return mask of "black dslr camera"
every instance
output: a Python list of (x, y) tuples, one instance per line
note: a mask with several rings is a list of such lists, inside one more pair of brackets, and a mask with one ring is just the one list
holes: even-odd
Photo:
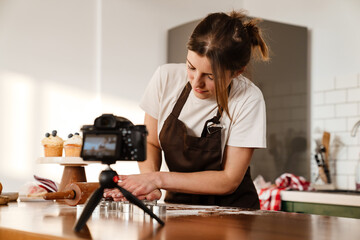
[(83, 142), (81, 156), (84, 160), (93, 161), (100, 161), (106, 164), (113, 164), (118, 160), (123, 160), (144, 161), (146, 158), (146, 141), (147, 131), (145, 125), (135, 125), (126, 118), (115, 116), (112, 114), (103, 114), (95, 119), (94, 125), (84, 125), (81, 129), (83, 133)]

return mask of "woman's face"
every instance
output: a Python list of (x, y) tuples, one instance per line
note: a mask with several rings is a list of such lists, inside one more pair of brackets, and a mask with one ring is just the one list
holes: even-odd
[[(194, 92), (195, 96), (201, 99), (205, 99), (215, 97), (215, 83), (210, 62), (207, 57), (198, 55), (195, 51), (188, 50), (187, 59), (187, 70), (188, 78)], [(226, 87), (230, 83), (231, 79), (230, 75), (230, 71), (225, 73), (227, 77), (226, 80)]]

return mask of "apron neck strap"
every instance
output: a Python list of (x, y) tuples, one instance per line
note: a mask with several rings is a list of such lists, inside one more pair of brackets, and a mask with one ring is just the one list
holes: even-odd
[(191, 91), (191, 84), (188, 82), (183, 89), (172, 111), (172, 115), (173, 115), (177, 118), (178, 118), (183, 107), (187, 99), (189, 94)]

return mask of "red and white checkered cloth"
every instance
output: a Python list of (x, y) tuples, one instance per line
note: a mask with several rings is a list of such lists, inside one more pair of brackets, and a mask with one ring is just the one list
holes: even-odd
[(261, 189), (258, 193), (260, 201), (260, 206), (261, 210), (272, 210), (279, 211), (281, 207), (281, 198), (280, 193), (284, 190), (300, 190), (298, 191), (310, 190), (310, 182), (306, 181), (303, 177), (288, 173), (284, 173), (279, 177), (275, 180), (275, 184), (270, 187)]

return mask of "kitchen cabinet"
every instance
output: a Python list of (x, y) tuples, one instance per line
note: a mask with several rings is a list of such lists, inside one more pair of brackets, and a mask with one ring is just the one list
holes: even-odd
[(291, 191), (283, 191), (281, 194), (282, 203), (281, 201), (281, 210), (287, 212), (291, 212), (313, 214), (331, 216), (345, 217), (354, 218), (360, 219), (360, 193), (342, 192), (321, 192)]

